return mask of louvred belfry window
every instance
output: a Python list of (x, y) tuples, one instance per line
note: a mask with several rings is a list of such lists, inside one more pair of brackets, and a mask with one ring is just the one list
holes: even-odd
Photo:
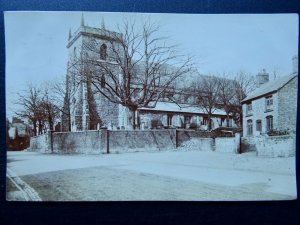
[(102, 60), (106, 60), (107, 58), (107, 46), (104, 44), (102, 44), (100, 48), (100, 59)]

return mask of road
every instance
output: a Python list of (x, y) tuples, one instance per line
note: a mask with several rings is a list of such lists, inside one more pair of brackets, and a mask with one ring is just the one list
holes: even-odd
[[(296, 181), (293, 163), (294, 158), (268, 159), (261, 159), (251, 155), (219, 154), (215, 152), (171, 152), (145, 153), (133, 153), (102, 155), (57, 155), (26, 152), (8, 152), (8, 169), (11, 173), (12, 179), (20, 178), (21, 182), (27, 185), (31, 193), (36, 193), (42, 201), (109, 201), (132, 200), (190, 200), (194, 201), (211, 200), (279, 200), (296, 198)], [(8, 188), (7, 200), (21, 200), (12, 194), (13, 188)]]

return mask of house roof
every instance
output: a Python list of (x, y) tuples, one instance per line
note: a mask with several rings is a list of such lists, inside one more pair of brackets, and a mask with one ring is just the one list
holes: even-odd
[(270, 93), (275, 92), (282, 88), (284, 86), (290, 81), (297, 76), (299, 75), (295, 73), (292, 74), (287, 76), (285, 76), (281, 77), (273, 81), (269, 82), (266, 83), (262, 85), (249, 94), (242, 102), (243, 103), (250, 100), (264, 96)]
[[(187, 104), (178, 104), (170, 102), (157, 102), (156, 106), (153, 108), (151, 108), (143, 107), (138, 110), (149, 111), (165, 112), (184, 113), (203, 114), (207, 114), (201, 107), (197, 106), (191, 106)], [(213, 111), (213, 115), (226, 115), (226, 111), (220, 109), (216, 109)]]

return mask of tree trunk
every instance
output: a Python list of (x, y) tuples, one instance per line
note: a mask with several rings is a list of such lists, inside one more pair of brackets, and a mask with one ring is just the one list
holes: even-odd
[(33, 130), (34, 136), (37, 136), (37, 126), (36, 121), (33, 121)]
[(130, 119), (132, 129), (135, 130), (137, 127), (137, 123), (138, 125), (137, 121), (138, 117), (137, 119), (137, 107), (131, 107), (129, 108), (130, 114), (131, 121)]
[(50, 114), (48, 117), (48, 120), (50, 131), (53, 131), (54, 130), (54, 126), (52, 117)]
[(208, 114), (208, 131), (211, 131), (212, 127), (212, 125), (211, 122), (212, 124), (211, 117), (212, 117), (211, 114)]

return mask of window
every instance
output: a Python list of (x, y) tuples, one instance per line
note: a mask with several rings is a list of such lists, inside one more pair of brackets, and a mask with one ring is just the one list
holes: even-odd
[(191, 116), (184, 116), (184, 123), (186, 124), (190, 124), (191, 118)]
[(172, 115), (168, 114), (167, 117), (167, 125), (170, 126), (172, 125)]
[(248, 103), (246, 106), (246, 113), (247, 115), (252, 114), (252, 103)]
[(273, 116), (267, 116), (266, 119), (266, 131), (268, 132), (272, 130), (273, 130)]
[(100, 59), (102, 60), (106, 60), (107, 58), (107, 46), (104, 44), (102, 44), (100, 48)]
[(273, 106), (273, 99), (272, 94), (271, 96), (267, 96), (265, 99), (266, 106), (266, 110), (271, 110)]
[(256, 131), (257, 131), (261, 132), (262, 130), (262, 121), (261, 120), (257, 120), (256, 123)]
[(226, 123), (225, 126), (228, 127), (232, 127), (232, 119), (231, 118), (227, 118), (225, 119)]
[(253, 127), (252, 120), (247, 120), (247, 134), (249, 135), (253, 135)]

